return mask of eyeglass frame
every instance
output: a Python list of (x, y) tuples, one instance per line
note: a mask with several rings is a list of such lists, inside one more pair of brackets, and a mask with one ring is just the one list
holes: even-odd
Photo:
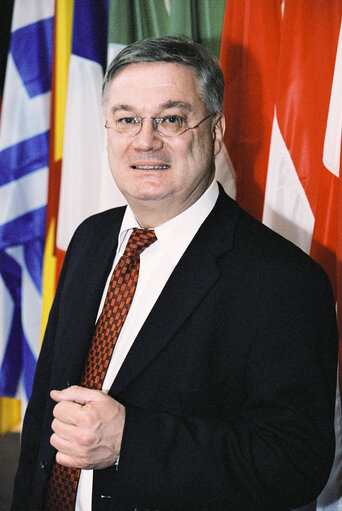
[(210, 114), (197, 123), (195, 126), (185, 128), (185, 130), (177, 134), (173, 135), (166, 135), (162, 133), (158, 130), (158, 125), (162, 123), (166, 117), (171, 116), (170, 115), (162, 117), (161, 118), (157, 118), (149, 116), (141, 117), (137, 116), (132, 119), (139, 121), (140, 127), (137, 133), (133, 135), (129, 135), (122, 133), (117, 132), (113, 127), (106, 125), (110, 122), (107, 120), (104, 127), (111, 130), (115, 133), (126, 138), (132, 138), (140, 134), (143, 127), (143, 121), (146, 119), (151, 119), (153, 122), (153, 128), (159, 135), (167, 138), (171, 138), (179, 136), (183, 134), (189, 130), (195, 129), (203, 122), (211, 117), (214, 117), (213, 114)]

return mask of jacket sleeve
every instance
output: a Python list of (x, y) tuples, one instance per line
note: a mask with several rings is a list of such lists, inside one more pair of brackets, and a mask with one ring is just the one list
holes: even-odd
[(21, 439), (21, 449), (18, 467), (14, 484), (12, 505), (11, 510), (16, 511), (23, 510), (27, 510), (34, 487), (34, 480), (39, 464), (38, 456), (43, 434), (43, 426), (46, 415), (49, 398), (49, 385), (54, 349), (54, 343), (59, 313), (59, 305), (63, 287), (64, 280), (68, 265), (73, 242), (71, 242), (65, 258), (58, 285), (55, 298), (50, 312), (42, 346), (37, 363), (32, 392), (25, 414)]
[(230, 415), (228, 403), (233, 399), (222, 387), (221, 408), (210, 416), (180, 415), (159, 410), (128, 405), (119, 468), (116, 478), (119, 503), (116, 509), (120, 509), (120, 501), (145, 508), (165, 510), (202, 510), (233, 509), (237, 511), (279, 511), (301, 506), (315, 499), (325, 485), (331, 468), (334, 452), (334, 433), (333, 424), (336, 382), (337, 335), (334, 302), (328, 280), (320, 268), (296, 278), (289, 278), (286, 287), (279, 286), (265, 299), (258, 329), (250, 343), (245, 379), (245, 399), (238, 412)]

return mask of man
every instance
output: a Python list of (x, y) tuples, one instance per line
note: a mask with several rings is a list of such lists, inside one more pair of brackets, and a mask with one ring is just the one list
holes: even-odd
[(127, 200), (129, 207), (111, 210), (87, 219), (77, 230), (68, 249), (38, 363), (33, 392), (25, 418), (20, 462), (15, 484), (12, 509), (89, 509), (182, 511), (203, 510), (285, 511), (312, 501), (322, 489), (328, 477), (334, 453), (334, 410), (337, 337), (333, 297), (325, 274), (307, 255), (247, 215), (223, 192), (214, 179), (215, 159), (222, 146), (225, 123), (222, 108), (224, 86), (222, 73), (215, 59), (201, 46), (180, 38), (166, 37), (137, 42), (125, 48), (112, 62), (105, 78), (103, 95), (110, 167), (115, 181)]

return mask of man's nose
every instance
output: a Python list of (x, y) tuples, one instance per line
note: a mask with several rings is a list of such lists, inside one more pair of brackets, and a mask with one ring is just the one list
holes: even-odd
[(139, 134), (134, 137), (134, 147), (138, 150), (143, 150), (160, 149), (163, 145), (163, 138), (161, 134), (157, 130), (155, 126), (154, 120), (150, 118), (145, 118), (142, 122), (142, 126)]

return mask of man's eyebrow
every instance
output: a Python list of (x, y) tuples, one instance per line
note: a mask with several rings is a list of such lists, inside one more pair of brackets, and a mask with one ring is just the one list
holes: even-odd
[[(192, 106), (188, 103), (183, 101), (173, 100), (169, 100), (158, 107), (159, 110), (162, 110), (174, 108), (179, 108), (186, 111), (190, 111), (192, 110)], [(113, 106), (111, 110), (112, 114), (114, 114), (119, 111), (121, 111), (134, 112), (135, 110), (132, 106), (124, 104), (119, 104), (114, 106)]]
[(180, 108), (187, 111), (191, 111), (192, 110), (192, 106), (188, 103), (181, 101), (173, 101), (171, 100), (161, 105), (162, 110), (163, 109), (174, 108)]
[(121, 104), (119, 105), (113, 106), (113, 108), (111, 110), (112, 114), (114, 114), (118, 111), (124, 110), (122, 111), (128, 111), (132, 112), (134, 111), (133, 107), (132, 107), (128, 105)]

